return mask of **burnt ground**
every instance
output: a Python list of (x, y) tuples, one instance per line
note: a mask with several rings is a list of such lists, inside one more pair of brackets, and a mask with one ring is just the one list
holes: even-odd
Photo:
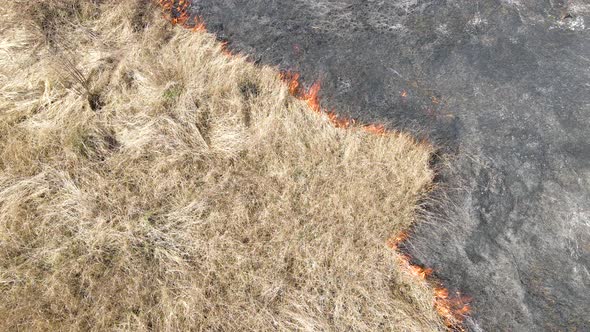
[(230, 42), (231, 47), (250, 56), (253, 60), (301, 72), (307, 84), (321, 79), (323, 105), (367, 122), (387, 122), (393, 128), (404, 129), (429, 139), (441, 148), (443, 160), (447, 160), (441, 179), (444, 212), (434, 213), (416, 229), (409, 248), (419, 262), (434, 268), (451, 290), (459, 289), (473, 297), (473, 313), (467, 324), (473, 331), (590, 331), (590, 4), (583, 0), (195, 0), (191, 9), (207, 21), (209, 29)]

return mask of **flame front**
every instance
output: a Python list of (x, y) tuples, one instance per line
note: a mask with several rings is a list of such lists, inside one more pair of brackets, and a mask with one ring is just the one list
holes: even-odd
[[(400, 264), (404, 270), (408, 271), (412, 275), (423, 280), (427, 280), (433, 285), (434, 305), (435, 310), (443, 319), (449, 330), (458, 331), (466, 331), (462, 324), (466, 316), (471, 310), (470, 304), (471, 298), (464, 296), (457, 292), (452, 296), (449, 295), (449, 290), (440, 285), (440, 282), (432, 278), (433, 269), (420, 266), (412, 263), (412, 258), (406, 254), (400, 254)], [(400, 244), (409, 238), (408, 232), (402, 232), (388, 241), (388, 246), (393, 249), (399, 251)]]
[[(454, 296), (449, 295), (449, 290), (439, 285), (441, 284), (432, 275), (434, 271), (412, 263), (412, 258), (406, 254), (400, 254), (400, 264), (402, 269), (419, 279), (428, 281), (433, 287), (434, 307), (436, 311), (443, 319), (449, 330), (458, 331), (465, 331), (462, 323), (471, 309), (469, 303), (471, 299), (457, 292)], [(288, 90), (291, 95), (306, 102), (310, 109), (317, 113), (325, 114), (331, 123), (338, 128), (350, 128), (358, 124), (355, 119), (340, 116), (335, 112), (322, 109), (319, 96), (321, 85), (318, 81), (314, 83), (306, 90), (300, 80), (300, 74), (288, 71), (280, 74), (280, 78), (287, 84)], [(206, 27), (201, 18), (191, 16), (189, 10), (190, 0), (157, 0), (164, 10), (164, 17), (173, 24), (195, 31), (205, 31)], [(367, 132), (378, 135), (384, 135), (390, 133), (383, 124), (366, 124), (358, 127)], [(409, 238), (409, 233), (402, 232), (387, 241), (388, 247), (399, 252), (399, 245)], [(222, 43), (222, 52), (228, 56), (235, 56), (226, 49), (228, 44)], [(408, 92), (404, 89), (401, 94), (402, 99), (408, 96)], [(433, 99), (433, 103), (438, 102), (438, 99)]]
[[(306, 102), (310, 109), (317, 113), (325, 114), (333, 125), (338, 128), (342, 128), (346, 129), (352, 127), (357, 124), (356, 120), (352, 118), (340, 116), (336, 112), (328, 110), (322, 108), (320, 102), (319, 94), (321, 86), (320, 82), (315, 82), (307, 89), (302, 88), (302, 84), (300, 80), (300, 74), (288, 71), (280, 74), (281, 79), (286, 82), (290, 94), (295, 97)], [(383, 135), (389, 133), (384, 126), (380, 124), (366, 124), (359, 127), (372, 134)]]

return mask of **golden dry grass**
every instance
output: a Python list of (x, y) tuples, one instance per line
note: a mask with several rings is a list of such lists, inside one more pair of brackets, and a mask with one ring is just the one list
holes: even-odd
[(196, 330), (357, 330), (434, 331), (443, 327), (433, 308), (431, 288), (399, 269), (398, 254), (386, 247), (386, 240), (414, 222), (418, 204), (431, 184), (432, 174), (428, 167), (430, 149), (401, 134), (372, 135), (358, 129), (346, 130), (334, 128), (325, 117), (309, 111), (304, 103), (290, 96), (274, 69), (250, 64), (242, 59), (226, 57), (213, 36), (171, 27), (150, 1), (41, 0), (5, 2), (0, 9), (0, 330), (97, 330), (171, 331)]

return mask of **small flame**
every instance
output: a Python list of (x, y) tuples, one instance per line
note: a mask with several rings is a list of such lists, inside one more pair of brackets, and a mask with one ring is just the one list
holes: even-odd
[(434, 271), (430, 268), (425, 268), (415, 265), (410, 265), (410, 271), (416, 276), (423, 280), (430, 276), (433, 272)]
[[(307, 90), (302, 87), (299, 73), (285, 72), (279, 76), (287, 85), (289, 93), (299, 99), (305, 101), (313, 112), (325, 114), (331, 123), (337, 128), (349, 128), (357, 123), (355, 119), (338, 116), (336, 112), (321, 109), (319, 94), (321, 86), (319, 82), (315, 82)], [(440, 285), (433, 288), (434, 308), (443, 319), (449, 330), (460, 331), (465, 331), (463, 327), (462, 322), (471, 309), (469, 303), (471, 299), (458, 293), (451, 297), (448, 290)], [(190, 0), (157, 0), (164, 10), (166, 19), (172, 23), (194, 31), (205, 31), (206, 27), (201, 18), (191, 16), (189, 10)], [(412, 275), (422, 280), (427, 280), (434, 285), (440, 284), (432, 279), (433, 270), (412, 263), (412, 259), (409, 255), (400, 253), (400, 264), (402, 268)], [(392, 249), (399, 252), (399, 245), (408, 239), (409, 234), (401, 231), (398, 235), (388, 240), (387, 245)], [(359, 127), (367, 132), (378, 135), (384, 135), (390, 132), (381, 124), (370, 124)], [(223, 43), (220, 50), (228, 56), (236, 56), (227, 49), (227, 44)], [(404, 90), (400, 93), (403, 98), (408, 97), (408, 92)], [(435, 96), (431, 99), (435, 105), (440, 102)]]
[(398, 245), (405, 241), (409, 238), (409, 236), (408, 232), (404, 231), (403, 231), (399, 233), (398, 234), (398, 235), (388, 240), (387, 243), (390, 248), (394, 250), (398, 250)]
[(435, 300), (435, 309), (445, 320), (445, 322), (449, 328), (460, 331), (465, 331), (461, 324), (464, 318), (471, 310), (470, 304), (471, 298), (461, 295), (458, 291), (454, 296), (450, 297), (447, 289), (440, 287), (434, 288)]
[[(289, 71), (280, 74), (280, 78), (286, 83), (290, 94), (301, 100), (305, 101), (313, 112), (325, 114), (333, 125), (338, 128), (348, 129), (357, 124), (357, 120), (352, 118), (339, 116), (336, 112), (322, 109), (320, 102), (319, 94), (321, 86), (320, 82), (314, 82), (306, 91), (302, 86), (300, 79), (300, 74)], [(381, 135), (387, 134), (388, 131), (383, 124), (370, 124), (368, 125), (362, 125), (360, 128), (372, 134)]]
[(378, 124), (369, 124), (371, 125), (366, 125), (363, 127), (367, 132), (378, 135), (383, 135), (387, 133), (387, 131), (384, 125)]
[(192, 17), (189, 12), (190, 2), (189, 0), (157, 0), (164, 10), (166, 19), (173, 24), (182, 26), (184, 28), (190, 29), (194, 31), (206, 31), (206, 27), (203, 21), (198, 17)]
[(314, 82), (311, 87), (307, 91), (303, 93), (302, 98), (304, 100), (305, 100), (312, 110), (319, 113), (321, 110), (319, 99), (319, 93), (321, 86), (322, 85), (318, 82)]
[(300, 91), (300, 85), (299, 78), (300, 80), (300, 75), (301, 74), (288, 71), (286, 72), (282, 72), (280, 75), (281, 80), (285, 81), (287, 83), (288, 89), (290, 94), (295, 96), (299, 95)]
[[(438, 281), (431, 278), (434, 271), (430, 268), (426, 268), (412, 263), (412, 257), (407, 254), (400, 253), (400, 264), (404, 270), (408, 271), (412, 275), (422, 280), (429, 280), (431, 284), (437, 285), (433, 288), (434, 302), (434, 307), (436, 311), (443, 319), (448, 329), (454, 331), (465, 331), (462, 323), (466, 316), (471, 310), (470, 304), (471, 298), (461, 295), (458, 291), (454, 296), (450, 296), (448, 289), (442, 287)], [(399, 245), (410, 237), (407, 232), (400, 232), (398, 235), (388, 241), (388, 246), (393, 249), (399, 252)]]
[[(303, 88), (300, 79), (300, 74), (295, 72), (288, 71), (280, 74), (280, 78), (287, 84), (289, 93), (299, 99), (305, 101), (308, 105), (314, 112), (321, 113), (323, 112), (320, 105), (319, 94), (321, 87), (320, 82), (314, 82), (307, 90)], [(330, 116), (329, 112), (325, 112), (331, 119), (335, 118), (335, 114)]]
[(221, 43), (221, 52), (225, 55), (229, 57), (236, 56), (238, 55), (235, 55), (229, 50), (228, 43), (229, 42), (225, 41)]

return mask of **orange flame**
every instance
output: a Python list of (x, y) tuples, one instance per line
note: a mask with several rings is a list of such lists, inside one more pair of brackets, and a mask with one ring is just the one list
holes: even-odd
[(164, 17), (170, 22), (175, 25), (179, 25), (185, 28), (190, 29), (194, 31), (206, 31), (206, 27), (204, 23), (201, 18), (197, 17), (191, 17), (189, 10), (190, 4), (190, 0), (157, 0), (164, 10)]
[(310, 108), (316, 112), (320, 112), (321, 110), (319, 99), (319, 93), (321, 86), (322, 85), (318, 82), (314, 82), (310, 88), (305, 92), (303, 93), (302, 98), (302, 99), (306, 101)]
[(288, 71), (280, 74), (280, 78), (287, 83), (288, 89), (290, 94), (295, 97), (306, 102), (312, 110), (319, 113), (322, 112), (320, 105), (319, 98), (319, 92), (322, 85), (318, 82), (314, 82), (309, 89), (305, 90), (300, 82), (300, 74)]
[(435, 300), (435, 308), (439, 315), (440, 315), (444, 318), (446, 325), (456, 330), (465, 331), (461, 324), (465, 316), (470, 312), (471, 308), (469, 302), (472, 300), (468, 297), (463, 296), (458, 292), (453, 296), (451, 297), (447, 289), (440, 287), (434, 288)]
[(403, 242), (407, 240), (409, 237), (409, 236), (408, 232), (404, 231), (401, 231), (397, 236), (390, 238), (387, 242), (388, 246), (392, 249), (394, 250), (398, 250), (398, 245)]
[[(313, 112), (325, 114), (333, 125), (338, 128), (342, 128), (347, 129), (357, 124), (357, 120), (352, 118), (339, 116), (336, 112), (322, 109), (320, 102), (319, 94), (321, 86), (320, 82), (314, 82), (309, 89), (305, 90), (302, 86), (300, 79), (300, 74), (288, 71), (280, 74), (280, 78), (286, 83), (290, 94), (301, 100), (305, 101)], [(361, 125), (360, 128), (372, 134), (383, 135), (388, 133), (388, 132), (384, 125), (378, 124)]]
[[(448, 289), (444, 288), (437, 280), (432, 278), (433, 269), (420, 266), (412, 263), (412, 258), (407, 254), (400, 254), (400, 264), (404, 270), (408, 271), (412, 275), (422, 280), (428, 280), (433, 285), (434, 307), (436, 311), (443, 319), (448, 329), (454, 331), (465, 331), (462, 323), (471, 309), (470, 304), (471, 298), (461, 295), (458, 291), (454, 296), (450, 296)], [(399, 252), (399, 245), (410, 237), (407, 232), (400, 232), (397, 236), (388, 240), (388, 246), (393, 249)]]
[(287, 83), (288, 89), (290, 94), (293, 95), (298, 95), (300, 86), (299, 80), (300, 76), (299, 73), (293, 73), (289, 71), (280, 74), (280, 78)]
[(236, 56), (238, 55), (234, 55), (229, 49), (228, 47), (228, 43), (229, 42), (225, 41), (221, 43), (221, 50), (223, 54), (229, 57)]
[[(434, 308), (442, 318), (449, 330), (458, 331), (465, 331), (462, 324), (465, 317), (470, 311), (470, 298), (463, 296), (457, 292), (454, 296), (450, 296), (448, 290), (441, 286), (439, 282), (432, 278), (433, 270), (412, 263), (412, 258), (406, 254), (400, 254), (400, 264), (402, 268), (412, 275), (422, 280), (428, 280), (433, 286)], [(303, 88), (300, 79), (300, 74), (288, 71), (280, 74), (281, 79), (286, 82), (290, 94), (295, 97), (306, 102), (313, 112), (325, 114), (334, 126), (340, 128), (349, 128), (357, 124), (355, 119), (340, 116), (335, 112), (322, 109), (320, 103), (319, 94), (321, 86), (319, 82), (313, 83), (307, 90)], [(201, 18), (191, 16), (189, 10), (191, 0), (157, 0), (164, 10), (164, 17), (172, 23), (194, 31), (205, 31), (206, 27)], [(387, 245), (392, 249), (399, 252), (399, 245), (409, 238), (409, 233), (402, 232), (387, 241)], [(367, 124), (359, 127), (372, 134), (383, 135), (390, 133), (383, 124)], [(227, 43), (222, 43), (221, 51), (228, 56), (235, 56), (227, 48)], [(408, 96), (408, 91), (404, 90), (400, 93), (403, 98)], [(440, 101), (433, 98), (433, 104)]]
[(369, 124), (371, 125), (367, 125), (363, 126), (363, 129), (371, 133), (379, 135), (383, 135), (387, 133), (387, 130), (384, 125), (380, 124)]

